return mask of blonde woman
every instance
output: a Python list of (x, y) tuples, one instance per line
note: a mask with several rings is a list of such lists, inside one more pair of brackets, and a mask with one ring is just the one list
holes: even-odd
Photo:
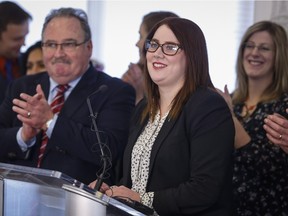
[(288, 44), (286, 32), (283, 27), (275, 23), (268, 21), (261, 21), (253, 25), (247, 30), (242, 39), (238, 54), (237, 63), (237, 76), (236, 89), (230, 99), (228, 89), (225, 89), (225, 97), (232, 111), (236, 130), (235, 145), (235, 154), (233, 182), (235, 202), (235, 215), (249, 215), (254, 216), (273, 215), (288, 215), (288, 135), (287, 131), (288, 127), (286, 108), (288, 108)]

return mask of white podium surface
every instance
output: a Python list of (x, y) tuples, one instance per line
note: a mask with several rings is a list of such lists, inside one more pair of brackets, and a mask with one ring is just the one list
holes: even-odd
[(117, 216), (127, 216), (131, 215), (140, 216), (145, 215), (122, 203), (99, 192), (96, 193), (86, 185), (62, 173), (57, 171), (41, 169), (15, 165), (0, 163), (0, 216), (84, 216), (82, 215), (89, 216)]

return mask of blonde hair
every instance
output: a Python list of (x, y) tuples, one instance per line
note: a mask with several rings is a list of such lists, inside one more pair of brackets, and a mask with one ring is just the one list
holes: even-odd
[(248, 78), (244, 69), (243, 64), (243, 59), (244, 45), (254, 33), (264, 31), (268, 32), (271, 36), (275, 48), (274, 50), (275, 54), (274, 59), (274, 64), (272, 69), (274, 74), (272, 83), (265, 90), (260, 98), (260, 102), (266, 102), (275, 99), (279, 98), (281, 94), (288, 91), (288, 44), (287, 35), (285, 29), (281, 26), (277, 24), (270, 21), (262, 21), (256, 23), (249, 27), (243, 36), (238, 52), (238, 55), (236, 65), (236, 71), (237, 75), (236, 84), (236, 89), (233, 95), (232, 99), (234, 104), (239, 103), (243, 103), (247, 99), (248, 95)]

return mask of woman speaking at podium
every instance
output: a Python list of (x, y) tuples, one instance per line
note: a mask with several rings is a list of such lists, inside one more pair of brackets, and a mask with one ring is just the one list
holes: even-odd
[[(208, 59), (205, 38), (200, 28), (192, 21), (180, 18), (167, 18), (155, 25), (148, 35), (143, 51), (146, 58), (144, 73), (147, 91), (147, 97), (140, 101), (132, 118), (128, 143), (124, 154), (123, 169), (123, 177), (119, 185), (110, 187), (104, 182), (99, 190), (109, 196), (137, 201), (153, 209), (153, 215), (169, 215), (226, 216), (231, 215), (232, 188), (232, 155), (234, 144), (234, 126), (230, 111), (225, 101), (216, 91), (211, 81), (208, 68)], [(94, 188), (96, 180), (89, 185)]]

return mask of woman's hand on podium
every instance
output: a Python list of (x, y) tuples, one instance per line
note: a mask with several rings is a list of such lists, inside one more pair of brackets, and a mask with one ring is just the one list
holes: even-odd
[(140, 202), (140, 194), (122, 185), (120, 186), (111, 186), (108, 191), (107, 189), (105, 193), (108, 196), (112, 197), (116, 197), (127, 198), (136, 201)]
[[(100, 192), (105, 193), (107, 196), (112, 197), (122, 197), (134, 200), (140, 202), (140, 194), (122, 185), (120, 186), (113, 185), (115, 186), (110, 186), (103, 182), (100, 189)], [(97, 182), (97, 180), (96, 180), (92, 182), (88, 185), (88, 186), (93, 189), (94, 189)]]
[[(105, 193), (106, 193), (106, 191), (110, 189), (109, 185), (107, 185), (107, 184), (103, 182), (100, 189), (100, 192)], [(88, 186), (93, 189), (94, 189), (97, 182), (97, 180), (96, 180), (92, 182), (88, 185)]]

